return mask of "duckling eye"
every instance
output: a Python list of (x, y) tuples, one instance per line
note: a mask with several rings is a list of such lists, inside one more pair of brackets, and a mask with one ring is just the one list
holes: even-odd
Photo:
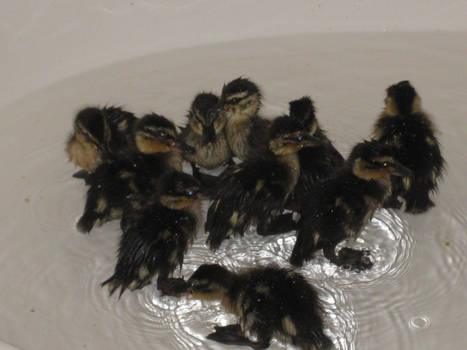
[(237, 103), (241, 100), (238, 98), (234, 98), (229, 101), (232, 103)]
[(385, 162), (382, 164), (384, 168), (385, 167), (386, 167), (390, 164), (387, 162)]
[(166, 131), (162, 130), (161, 129), (158, 133), (158, 136), (163, 137), (167, 137), (168, 135)]
[(192, 190), (188, 190), (187, 193), (188, 196), (193, 196), (195, 192)]
[(298, 135), (296, 139), (298, 140), (296, 141), (302, 141), (304, 137), (302, 136), (304, 135)]

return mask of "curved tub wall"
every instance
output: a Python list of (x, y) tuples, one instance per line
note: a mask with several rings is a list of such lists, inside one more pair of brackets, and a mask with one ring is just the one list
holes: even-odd
[(442, 1), (366, 0), (345, 1), (337, 0), (295, 0), (287, 2), (286, 7), (282, 0), (260, 0), (253, 3), (248, 0), (225, 1), (207, 0), (94, 0), (71, 1), (38, 0), (33, 2), (4, 2), (0, 4), (2, 23), (0, 29), (2, 46), (7, 50), (3, 52), (0, 70), (0, 105), (54, 82), (97, 67), (174, 48), (260, 37), (270, 37), (301, 33), (373, 32), (400, 31), (467, 31), (465, 17), (465, 0)]
[[(352, 145), (368, 135), (376, 115), (380, 112), (385, 86), (401, 79), (412, 79), (441, 133), (440, 140), (449, 166), (436, 200), (438, 206), (425, 215), (412, 216), (392, 211), (380, 211), (353, 245), (371, 248), (375, 266), (371, 271), (358, 275), (331, 266), (321, 255), (301, 271), (318, 285), (327, 314), (327, 330), (339, 350), (407, 350), (462, 349), (467, 342), (467, 320), (465, 291), (467, 287), (466, 156), (467, 125), (465, 121), (467, 40), (466, 1), (305, 1), (128, 0), (41, 1), (0, 3), (0, 39), (5, 49), (0, 59), (0, 142), (4, 152), (0, 207), (0, 284), (0, 349), (228, 349), (203, 339), (213, 325), (233, 321), (219, 306), (159, 297), (152, 285), (136, 293), (125, 293), (119, 302), (98, 285), (112, 272), (118, 236), (118, 223), (111, 223), (84, 237), (73, 228), (82, 209), (85, 187), (70, 176), (75, 169), (66, 161), (63, 149), (74, 111), (86, 104), (122, 104), (139, 115), (153, 109), (180, 123), (193, 94), (201, 89), (219, 90), (222, 82), (243, 73), (261, 84), (265, 94), (264, 115), (273, 116), (285, 111), (288, 100), (310, 93), (318, 105), (318, 117), (339, 150), (346, 154)], [(285, 266), (294, 242), (293, 234), (265, 239), (251, 233), (243, 240), (228, 241), (225, 249), (211, 255), (205, 247), (202, 233), (187, 257), (183, 273), (188, 276), (202, 261), (222, 262), (230, 266), (245, 266), (273, 261)], [(272, 343), (271, 350), (287, 348), (279, 343)]]

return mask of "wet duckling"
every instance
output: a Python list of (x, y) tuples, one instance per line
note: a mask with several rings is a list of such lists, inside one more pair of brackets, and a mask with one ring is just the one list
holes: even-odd
[[(324, 131), (320, 126), (316, 117), (314, 104), (312, 100), (309, 96), (305, 96), (299, 99), (289, 102), (289, 113), (290, 117), (300, 122), (308, 133), (314, 137), (315, 141), (312, 145), (303, 148), (299, 150), (298, 154), (300, 166), (300, 175), (297, 184), (288, 199), (286, 208), (291, 210), (298, 211), (300, 207), (301, 200), (303, 196), (309, 193), (317, 183), (331, 177), (344, 163), (344, 159), (334, 146)], [(281, 225), (274, 224), (275, 230), (269, 233), (277, 233)]]
[(173, 279), (169, 277), (177, 267), (182, 265), (185, 253), (191, 244), (196, 234), (200, 217), (200, 203), (199, 182), (191, 176), (174, 170), (162, 176), (157, 193), (147, 198), (135, 200), (124, 210), (121, 225), (123, 233), (120, 240), (118, 255), (118, 261), (113, 275), (101, 285), (108, 285), (110, 296), (120, 287), (120, 297), (127, 288), (131, 290), (139, 289), (150, 283), (156, 274), (158, 276), (158, 289), (162, 289), (165, 294), (172, 294), (171, 289), (176, 288), (177, 281), (184, 286), (182, 279)]
[[(325, 133), (320, 127), (316, 118), (314, 104), (310, 97), (306, 96), (289, 103), (289, 116), (302, 124), (303, 128), (314, 138), (313, 144), (303, 148), (298, 151), (298, 155), (300, 168), (300, 175), (294, 190), (288, 198), (284, 208), (295, 211), (299, 211), (302, 198), (309, 193), (317, 183), (331, 177), (344, 162), (344, 158), (341, 155), (335, 148)], [(293, 219), (293, 212), (276, 216), (270, 216), (265, 224), (258, 227), (258, 234), (263, 235), (268, 235), (288, 232), (296, 229), (296, 223)]]
[(297, 152), (304, 147), (311, 145), (314, 138), (304, 131), (301, 124), (288, 116), (281, 116), (274, 120), (270, 128), (269, 150), (256, 158), (228, 168), (220, 175), (219, 185), (216, 189), (215, 198), (208, 211), (205, 228), (209, 235), (207, 241), (211, 249), (215, 250), (219, 247), (223, 240), (236, 234), (242, 235), (248, 226), (255, 223), (260, 227), (267, 223), (267, 219), (281, 211), (289, 195), (293, 191), (300, 174), (300, 168)]
[(170, 169), (182, 170), (182, 156), (173, 150), (178, 147), (176, 142), (177, 132), (174, 124), (164, 117), (156, 114), (149, 114), (137, 121), (134, 133), (134, 141), (138, 152), (130, 156), (110, 162), (103, 163), (97, 167), (95, 171), (88, 176), (87, 180), (89, 187), (84, 212), (77, 224), (77, 229), (81, 232), (86, 233), (90, 231), (96, 223), (101, 224), (107, 221), (120, 218), (124, 207), (130, 197), (143, 195), (156, 191), (161, 176)]
[(225, 129), (228, 144), (234, 156), (243, 161), (252, 158), (268, 149), (268, 129), (270, 121), (259, 116), (258, 112), (261, 106), (262, 95), (258, 86), (248, 79), (240, 77), (230, 82), (223, 87), (220, 101), (211, 109), (211, 113), (215, 115), (219, 114), (223, 116), (228, 120)]
[(385, 107), (375, 125), (373, 133), (375, 139), (381, 142), (396, 147), (395, 158), (402, 164), (412, 170), (413, 178), (393, 178), (393, 194), (386, 204), (387, 207), (400, 208), (402, 204), (397, 197), (401, 196), (406, 202), (406, 211), (412, 213), (423, 213), (435, 205), (429, 195), (437, 190), (439, 181), (442, 175), (445, 162), (441, 154), (438, 140), (436, 136), (436, 131), (428, 115), (421, 109), (421, 99), (409, 81), (402, 81), (391, 86), (386, 90)]
[[(92, 172), (107, 158), (112, 158), (117, 157), (122, 153), (128, 152), (128, 149), (133, 148), (132, 143), (130, 138), (131, 130), (137, 119), (133, 114), (118, 107), (111, 106), (102, 108), (90, 107), (80, 110), (74, 120), (74, 131), (70, 136), (67, 142), (66, 151), (70, 160), (76, 165), (80, 167), (86, 172)], [(81, 175), (79, 171), (75, 177), (84, 177), (85, 172)]]
[(229, 161), (232, 156), (224, 131), (226, 122), (226, 118), (224, 114), (209, 113), (210, 109), (219, 102), (219, 98), (215, 95), (211, 93), (199, 93), (192, 102), (190, 110), (187, 116), (188, 120), (187, 126), (183, 128), (180, 137), (185, 143), (195, 149), (195, 153), (185, 155), (185, 158), (190, 162), (195, 170), (197, 165), (210, 170), (221, 166)]
[[(331, 349), (332, 343), (323, 331), (322, 308), (319, 301), (317, 292), (305, 279), (302, 275), (294, 271), (273, 266), (252, 268), (239, 273), (234, 273), (218, 265), (206, 265), (199, 266), (188, 281), (188, 290), (192, 297), (201, 300), (220, 300), (225, 309), (239, 317), (239, 323), (222, 327), (216, 325), (215, 332), (208, 335), (208, 339), (227, 344), (249, 346), (255, 349), (264, 349), (268, 347), (273, 337), (306, 350), (319, 350)], [(256, 341), (250, 340), (246, 335), (247, 331), (257, 337)]]
[(317, 186), (303, 200), (300, 213), (301, 217), (298, 226), (297, 239), (290, 260), (294, 266), (300, 266), (307, 260), (311, 259), (315, 251), (323, 249), (324, 255), (332, 262), (340, 266), (348, 267), (358, 271), (370, 268), (372, 264), (368, 256), (368, 252), (342, 248), (336, 256), (335, 249), (336, 245), (345, 239), (358, 236), (363, 227), (372, 217), (376, 209), (380, 208), (391, 193), (391, 176), (410, 176), (410, 170), (403, 166), (394, 159), (394, 152), (393, 148), (375, 141), (366, 141), (355, 145), (345, 165), (331, 178), (322, 182)]

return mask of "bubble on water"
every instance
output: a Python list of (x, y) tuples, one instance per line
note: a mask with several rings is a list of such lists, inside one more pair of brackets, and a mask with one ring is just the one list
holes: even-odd
[(417, 316), (410, 319), (409, 324), (409, 326), (413, 329), (425, 329), (429, 328), (431, 324), (431, 320), (428, 316), (424, 315), (420, 315), (422, 316)]

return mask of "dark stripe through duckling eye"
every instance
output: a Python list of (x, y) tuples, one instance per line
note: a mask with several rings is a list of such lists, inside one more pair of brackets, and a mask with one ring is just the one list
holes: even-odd
[(379, 168), (384, 168), (394, 165), (390, 162), (386, 162), (388, 161), (383, 162), (373, 161), (368, 163), (369, 164), (368, 168), (374, 169)]
[(237, 103), (242, 99), (238, 98), (234, 98), (230, 100), (229, 99), (228, 103), (233, 104)]
[(381, 168), (381, 163), (375, 161), (371, 161), (369, 162), (365, 162), (367, 163), (366, 168), (369, 169), (377, 169)]
[[(174, 137), (169, 133), (165, 130), (160, 130), (162, 129), (157, 130), (151, 129), (145, 129), (144, 132), (149, 135), (152, 135), (152, 137), (163, 138), (170, 139), (174, 139)], [(146, 138), (151, 138), (149, 137), (148, 137)]]
[(191, 284), (191, 288), (196, 291), (198, 291), (202, 290), (206, 291), (210, 289), (210, 284), (208, 282), (204, 283), (198, 283), (192, 282)]

